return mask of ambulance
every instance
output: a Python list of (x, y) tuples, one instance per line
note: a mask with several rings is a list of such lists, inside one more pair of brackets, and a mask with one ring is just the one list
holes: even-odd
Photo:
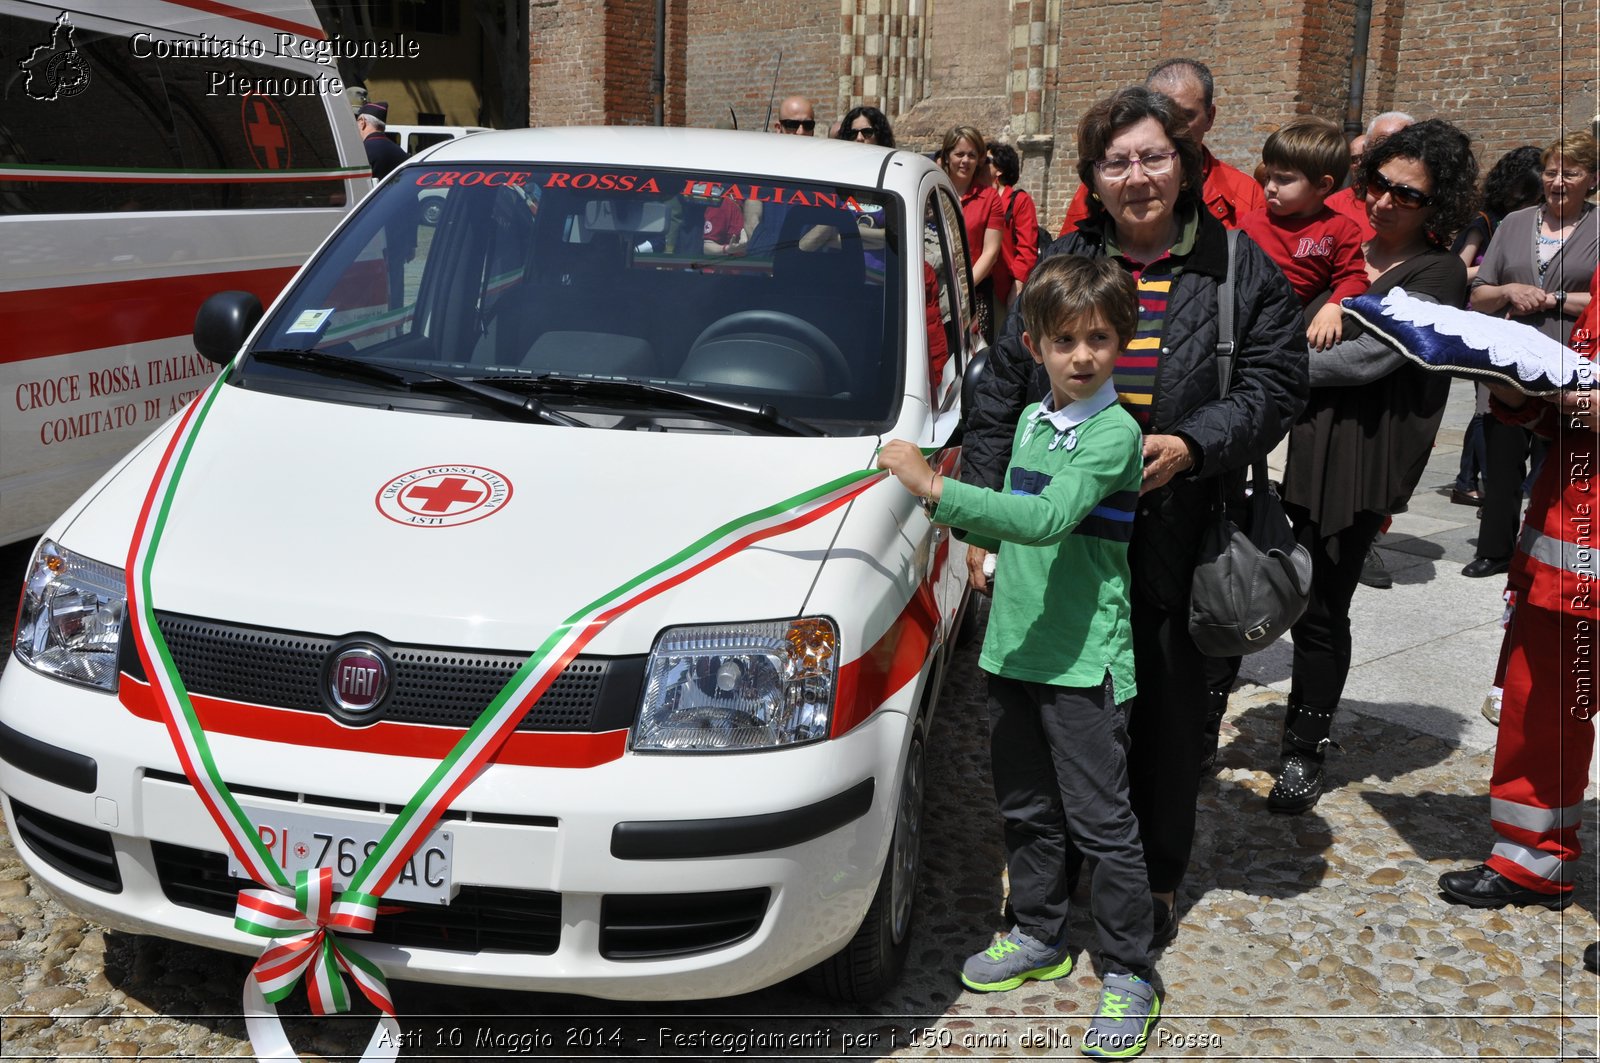
[(216, 366), (197, 354), (190, 335), (199, 303), (217, 289), (246, 290), (269, 302), (371, 184), (366, 159), (334, 66), (306, 58), (325, 37), (309, 0), (260, 0), (223, 5), (185, 0), (70, 0), (65, 4), (0, 0), (0, 467), (0, 544), (35, 536), (127, 450), (193, 398), (216, 374)]
[(802, 975), (832, 997), (870, 1000), (894, 984), (911, 943), (927, 760), (939, 690), (968, 610), (964, 547), (874, 463), (886, 440), (912, 440), (947, 474), (959, 474), (963, 376), (976, 356), (962, 209), (947, 176), (920, 154), (831, 141), (719, 131), (591, 128), (477, 133), (404, 163), (356, 208), (271, 307), (244, 289), (211, 295), (194, 320), (205, 390), (50, 524), (31, 559), (11, 662), (0, 677), (0, 791), (12, 837), (29, 872), (65, 904), (109, 926), (254, 955), (264, 940), (240, 925), (307, 899), (314, 881), (342, 899), (315, 918), (388, 978), (639, 1000), (721, 997)]

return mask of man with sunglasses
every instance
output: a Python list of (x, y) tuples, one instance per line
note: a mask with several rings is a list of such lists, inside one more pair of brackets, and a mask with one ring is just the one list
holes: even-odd
[(813, 105), (807, 97), (794, 95), (784, 99), (779, 108), (779, 116), (773, 125), (774, 131), (781, 134), (796, 135), (811, 137), (814, 133), (816, 123)]

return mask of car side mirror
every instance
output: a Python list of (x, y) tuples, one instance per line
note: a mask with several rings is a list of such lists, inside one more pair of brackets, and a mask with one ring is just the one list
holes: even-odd
[(252, 293), (243, 291), (222, 291), (209, 296), (198, 310), (195, 320), (193, 336), (196, 350), (205, 358), (219, 365), (226, 365), (232, 360), (263, 315), (264, 310), (260, 299)]
[(961, 394), (963, 415), (966, 416), (975, 406), (978, 383), (986, 370), (991, 350), (988, 346), (980, 346), (968, 360), (963, 372), (961, 384)]

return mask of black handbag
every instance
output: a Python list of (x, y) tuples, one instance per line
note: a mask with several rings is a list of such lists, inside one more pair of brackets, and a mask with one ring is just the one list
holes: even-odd
[[(1281, 502), (1268, 479), (1265, 457), (1254, 462), (1251, 489), (1246, 504), (1246, 528), (1240, 528), (1230, 517), (1220, 477), (1216, 522), (1206, 532), (1191, 584), (1189, 631), (1198, 649), (1209, 657), (1234, 657), (1256, 652), (1273, 643), (1297, 621), (1308, 604), (1313, 566), (1308, 551), (1297, 542)], [(1220, 330), (1217, 354), (1220, 392), (1225, 397), (1230, 388), (1235, 346), (1233, 323), (1235, 232), (1229, 231), (1227, 274), (1218, 294)]]

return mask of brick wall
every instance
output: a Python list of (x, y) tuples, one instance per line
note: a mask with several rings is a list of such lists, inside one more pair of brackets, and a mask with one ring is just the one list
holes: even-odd
[(604, 65), (602, 45), (605, 37), (605, 0), (564, 0), (555, 4), (531, 3), (529, 19), (530, 80), (530, 126), (601, 124), (606, 121), (604, 80), (596, 74)]
[(1597, 31), (1600, 27), (1600, 5), (1594, 0), (1503, 0), (1466, 19), (1459, 5), (1433, 0), (1408, 0), (1397, 35), (1399, 84), (1390, 94), (1396, 108), (1424, 117), (1446, 117), (1473, 136), (1481, 168), (1486, 169), (1504, 152), (1524, 142), (1544, 146), (1567, 131), (1586, 126), (1596, 114)]
[[(801, 94), (813, 100), (822, 136), (828, 124), (842, 113), (837, 106), (842, 37), (840, 0), (763, 0), (758, 4), (741, 0), (670, 0), (671, 6), (682, 6), (686, 10), (685, 123), (695, 127), (714, 127), (728, 124), (732, 107), (740, 130), (761, 129), (770, 101), (775, 122), (777, 105), (786, 95)], [(783, 56), (774, 97), (773, 86), (780, 48)]]
[[(1218, 119), (1206, 142), (1219, 157), (1250, 172), (1266, 134), (1292, 116), (1309, 113), (1346, 121), (1354, 0), (1043, 0), (669, 0), (668, 122), (701, 126), (728, 125), (731, 106), (744, 130), (761, 126), (772, 96), (774, 63), (783, 50), (776, 97), (796, 92), (813, 98), (824, 127), (854, 103), (874, 103), (889, 112), (903, 146), (926, 151), (953, 122), (969, 121), (1022, 147), (1024, 184), (1039, 198), (1046, 223), (1057, 225), (1077, 184), (1074, 147), (1077, 119), (1089, 103), (1119, 85), (1140, 81), (1153, 63), (1168, 56), (1192, 56), (1208, 63), (1216, 76)], [(1473, 136), (1484, 167), (1516, 143), (1546, 143), (1595, 115), (1600, 0), (1501, 0), (1491, 5), (1452, 0), (1373, 0), (1359, 122), (1390, 108), (1452, 119)], [(533, 123), (648, 121), (653, 0), (533, 0), (530, 14)]]

